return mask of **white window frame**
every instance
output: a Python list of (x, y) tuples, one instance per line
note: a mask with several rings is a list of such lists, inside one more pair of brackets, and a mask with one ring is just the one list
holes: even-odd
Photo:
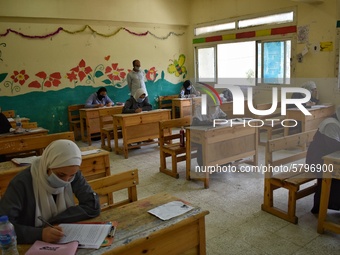
[[(295, 46), (297, 42), (296, 38), (296, 34), (288, 34), (284, 35), (274, 35), (251, 38), (247, 38), (241, 39), (220, 41), (205, 43), (193, 44), (194, 50), (195, 72), (195, 79), (199, 82), (198, 65), (198, 59), (197, 55), (198, 49), (209, 47), (215, 47), (215, 85), (218, 79), (217, 54), (217, 45), (227, 43), (248, 41), (251, 40), (263, 42), (276, 41), (282, 41), (291, 40), (291, 47), (290, 76), (290, 81), (294, 76), (294, 72), (293, 74), (295, 63)], [(288, 8), (286, 9), (282, 9), (279, 11), (254, 15), (249, 15), (235, 19), (236, 25), (238, 20), (252, 19), (258, 17), (264, 17), (270, 15), (274, 15), (280, 13), (293, 12), (293, 22), (266, 25), (262, 26), (251, 26), (246, 28), (232, 30), (226, 31), (229, 33), (237, 33), (250, 31), (254, 31), (254, 27), (258, 30), (269, 29), (285, 26), (291, 26), (296, 25), (296, 8)], [(287, 85), (287, 83), (277, 84), (267, 84), (262, 82), (262, 78), (259, 82), (256, 69), (256, 75), (255, 80), (256, 78), (255, 86), (260, 85), (265, 85), (276, 86)], [(219, 24), (223, 23), (232, 22), (232, 20), (224, 20), (219, 22), (209, 23), (204, 24), (210, 26), (214, 24)], [(209, 36), (221, 35), (223, 31), (213, 33), (204, 35)], [(203, 25), (201, 24), (195, 27), (203, 27)], [(199, 38), (203, 36), (194, 36), (194, 38)], [(256, 67), (257, 69), (257, 57), (256, 58)], [(263, 72), (261, 69), (262, 77), (263, 79)], [(213, 85), (212, 82), (208, 84)], [(263, 65), (260, 67), (263, 68)]]

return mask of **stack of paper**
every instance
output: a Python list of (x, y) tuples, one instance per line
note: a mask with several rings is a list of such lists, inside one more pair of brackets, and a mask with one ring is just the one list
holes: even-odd
[(65, 235), (60, 241), (59, 243), (67, 243), (73, 241), (79, 241), (79, 248), (89, 248), (98, 249), (108, 235), (111, 229), (112, 225), (110, 224), (58, 224), (62, 228)]
[(13, 158), (10, 160), (16, 164), (21, 165), (25, 165), (32, 164), (32, 162), (38, 157), (36, 156), (29, 156), (31, 157), (19, 158)]

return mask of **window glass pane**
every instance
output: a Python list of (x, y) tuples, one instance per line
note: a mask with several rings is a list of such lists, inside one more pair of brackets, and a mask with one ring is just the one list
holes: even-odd
[(201, 48), (197, 50), (198, 66), (198, 80), (202, 82), (214, 82), (216, 81), (215, 76), (215, 49), (216, 48), (213, 47), (209, 48)]
[(239, 28), (243, 28), (268, 24), (276, 24), (292, 22), (293, 20), (293, 12), (287, 12), (289, 13), (285, 13), (270, 15), (262, 17), (255, 18), (243, 20), (240, 20), (238, 24)]
[(194, 29), (194, 33), (196, 36), (199, 35), (208, 33), (212, 33), (214, 32), (226, 30), (235, 29), (235, 22), (230, 22), (232, 23), (227, 23), (215, 25), (203, 27), (197, 28)]
[(264, 59), (263, 68), (264, 83), (281, 84), (284, 82), (283, 77), (284, 79), (285, 57), (285, 49), (284, 51), (285, 42), (267, 42), (263, 43), (263, 55)]
[(261, 49), (262, 44), (260, 43), (261, 42), (257, 43), (257, 65), (258, 63), (257, 72), (258, 82), (256, 83), (262, 83), (262, 79), (261, 81), (262, 75), (262, 47)]
[(250, 41), (248, 42), (240, 42), (234, 43), (218, 44), (217, 49), (217, 61), (218, 83), (221, 84), (255, 85), (255, 75), (256, 67), (255, 69), (256, 59), (256, 41)]

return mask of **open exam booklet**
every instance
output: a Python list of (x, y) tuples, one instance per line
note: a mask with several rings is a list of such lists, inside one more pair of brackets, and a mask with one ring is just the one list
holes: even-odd
[(67, 243), (73, 241), (78, 241), (79, 243), (78, 248), (89, 248), (98, 249), (108, 235), (111, 229), (112, 225), (110, 224), (58, 224), (62, 228), (65, 235), (60, 241), (59, 243)]

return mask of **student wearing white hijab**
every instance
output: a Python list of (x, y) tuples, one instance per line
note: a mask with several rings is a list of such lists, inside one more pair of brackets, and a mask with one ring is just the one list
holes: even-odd
[[(313, 81), (306, 81), (302, 86), (302, 88), (304, 88), (308, 90), (311, 94), (311, 98), (310, 101), (302, 105), (309, 107), (310, 107), (319, 103), (318, 93), (316, 83)], [(292, 99), (296, 99), (305, 98), (305, 94), (299, 93), (293, 93), (291, 97)], [(287, 106), (290, 107), (297, 107), (294, 105), (290, 105), (292, 106)]]
[(138, 113), (142, 111), (148, 111), (152, 110), (152, 105), (149, 103), (146, 90), (144, 88), (140, 88), (136, 90), (135, 94), (128, 99), (125, 103), (123, 108), (122, 113)]
[[(322, 165), (323, 161), (322, 157), (326, 155), (340, 150), (340, 106), (338, 106), (335, 114), (331, 117), (324, 120), (320, 123), (319, 128), (315, 135), (311, 144), (309, 145), (306, 158), (306, 163), (314, 166), (318, 164)], [(329, 209), (340, 210), (340, 180), (334, 179), (332, 181), (330, 197), (329, 202)], [(322, 179), (321, 173), (318, 180), (318, 188), (314, 196), (314, 205), (312, 209), (312, 213), (318, 213), (319, 209), (320, 198)]]
[[(53, 228), (44, 225), (37, 217), (41, 216), (51, 224), (75, 222), (98, 216), (100, 212), (100, 208), (98, 196), (93, 191), (79, 170), (82, 160), (80, 151), (77, 145), (73, 142), (69, 140), (58, 140), (53, 142), (44, 150), (43, 154), (34, 161), (30, 167), (24, 170), (12, 179), (4, 195), (0, 201), (0, 215), (7, 215), (15, 228), (18, 243), (33, 243), (38, 240), (54, 243), (59, 241), (63, 236), (62, 229), (57, 226)], [(75, 205), (74, 196), (79, 200), (79, 205)]]

